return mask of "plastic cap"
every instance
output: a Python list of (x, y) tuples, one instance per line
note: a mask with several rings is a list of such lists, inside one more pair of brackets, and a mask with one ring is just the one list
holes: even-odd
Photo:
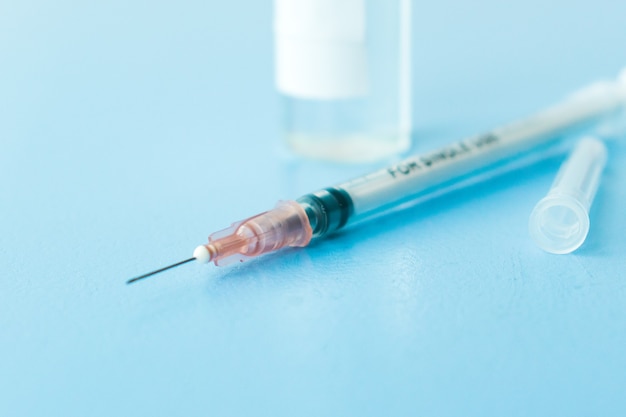
[(368, 62), (366, 43), (366, 9), (365, 0), (274, 0), (275, 60), (276, 84), (280, 92), (289, 95), (309, 99), (330, 99), (349, 98), (365, 96), (369, 89)]
[(200, 263), (206, 263), (210, 262), (211, 254), (208, 248), (204, 245), (197, 246), (193, 253), (193, 257)]
[(548, 252), (556, 254), (566, 254), (575, 250), (585, 241), (589, 228), (589, 218), (588, 213), (598, 187), (601, 174), (607, 159), (607, 151), (605, 146), (600, 140), (589, 137), (581, 140), (561, 167), (549, 192), (535, 207), (530, 216), (529, 225), (530, 234), (538, 246)]

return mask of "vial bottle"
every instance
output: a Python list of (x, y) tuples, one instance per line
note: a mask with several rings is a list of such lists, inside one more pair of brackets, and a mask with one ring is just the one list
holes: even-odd
[(368, 162), (383, 159), (408, 149), (411, 141), (411, 64), (410, 53), (411, 21), (410, 0), (274, 0), (275, 60), (276, 85), (281, 97), (287, 147), (300, 155), (338, 162)]

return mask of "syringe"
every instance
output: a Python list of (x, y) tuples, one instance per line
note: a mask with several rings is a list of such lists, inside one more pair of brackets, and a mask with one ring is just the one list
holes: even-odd
[(509, 124), (486, 133), (453, 143), (440, 149), (411, 157), (389, 167), (335, 186), (305, 195), (294, 201), (280, 201), (273, 209), (232, 224), (229, 228), (210, 234), (208, 243), (197, 247), (191, 258), (131, 279), (126, 282), (131, 283), (163, 271), (195, 260), (201, 263), (213, 262), (219, 266), (245, 260), (289, 246), (305, 247), (314, 239), (319, 239), (344, 227), (406, 202), (431, 196), (456, 187), (512, 162), (537, 154), (541, 156), (560, 141), (570, 130), (597, 122), (626, 103), (626, 68), (617, 80), (596, 83), (579, 91), (560, 103), (520, 121)]

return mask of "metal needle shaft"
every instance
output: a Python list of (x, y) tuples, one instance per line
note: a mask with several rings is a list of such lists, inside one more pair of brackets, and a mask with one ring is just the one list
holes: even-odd
[(126, 283), (129, 284), (133, 283), (137, 281), (148, 277), (159, 273), (164, 271), (181, 265), (192, 261), (196, 259), (197, 258), (194, 257), (187, 259), (171, 265), (158, 269), (142, 275), (133, 278), (128, 280)]

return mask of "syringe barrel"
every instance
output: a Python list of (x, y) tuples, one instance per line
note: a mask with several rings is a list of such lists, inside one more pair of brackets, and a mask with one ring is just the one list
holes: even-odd
[(562, 102), (525, 119), (431, 152), (410, 157), (392, 166), (338, 185), (337, 189), (344, 190), (351, 198), (353, 205), (353, 216), (350, 221), (360, 220), (402, 203), (435, 195), (474, 181), (518, 165), (535, 161), (542, 156), (550, 156), (563, 138), (586, 127), (590, 127), (623, 107), (626, 100), (626, 78), (616, 81), (598, 82), (578, 92)]

